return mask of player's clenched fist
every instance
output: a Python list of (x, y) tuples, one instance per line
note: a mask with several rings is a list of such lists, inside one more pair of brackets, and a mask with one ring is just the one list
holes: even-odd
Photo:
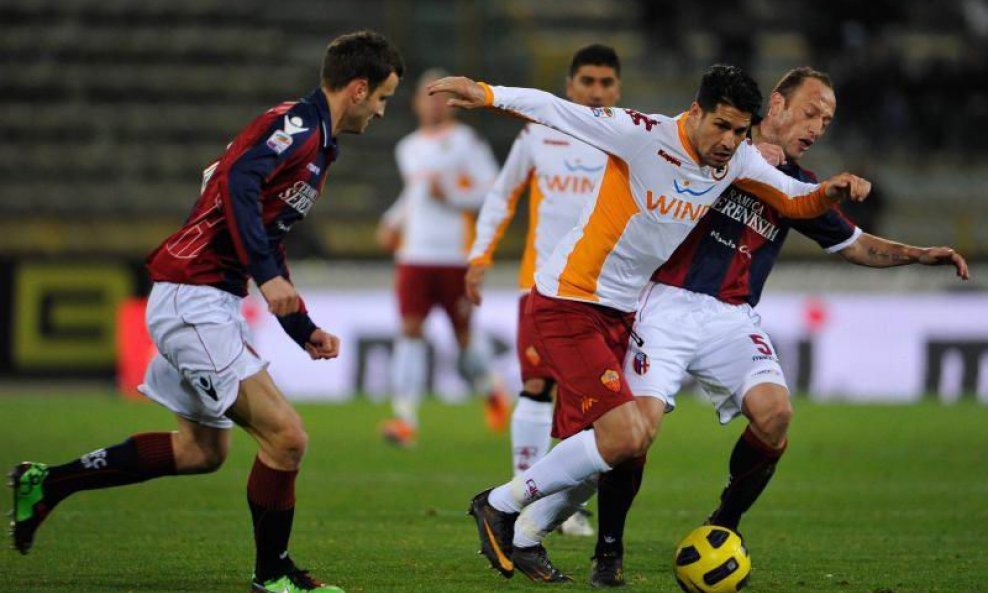
[(871, 190), (871, 182), (850, 173), (841, 173), (823, 182), (824, 190), (827, 197), (836, 202), (846, 199), (859, 202), (864, 200), (869, 194)]
[(269, 311), (276, 316), (285, 316), (299, 311), (299, 295), (291, 283), (281, 276), (277, 276), (262, 284), (259, 288), (268, 305)]
[(305, 349), (312, 360), (326, 360), (335, 358), (339, 355), (340, 345), (340, 341), (338, 337), (321, 329), (317, 329), (313, 331), (308, 343), (305, 344)]
[(431, 83), (426, 87), (430, 95), (438, 93), (448, 93), (453, 97), (447, 102), (448, 106), (469, 109), (484, 107), (487, 103), (486, 94), (484, 87), (471, 79), (464, 77), (445, 77)]

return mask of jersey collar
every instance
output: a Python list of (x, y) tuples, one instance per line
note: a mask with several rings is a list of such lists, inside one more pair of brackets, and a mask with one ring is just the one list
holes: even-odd
[(320, 121), (322, 136), (322, 149), (327, 153), (331, 152), (334, 153), (338, 152), (337, 140), (333, 137), (331, 128), (332, 124), (330, 109), (324, 93), (321, 88), (318, 87), (304, 99), (316, 106)]

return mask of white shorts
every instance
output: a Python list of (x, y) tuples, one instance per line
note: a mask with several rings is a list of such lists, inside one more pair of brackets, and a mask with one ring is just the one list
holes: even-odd
[(144, 395), (183, 417), (206, 426), (228, 429), (233, 424), (224, 414), (234, 403), (238, 395), (240, 382), (266, 368), (267, 362), (260, 358), (252, 348), (249, 330), (241, 311), (241, 298), (213, 287), (158, 282), (154, 284), (147, 304), (146, 319), (149, 332), (159, 352), (151, 362), (146, 372), (145, 382), (138, 388)]
[(696, 379), (715, 407), (721, 423), (726, 423), (741, 413), (744, 394), (755, 385), (766, 383), (776, 384), (788, 389), (777, 355), (769, 337), (760, 327), (760, 318), (749, 305), (731, 305), (709, 296), (662, 284), (650, 283), (643, 293), (634, 331), (644, 343), (640, 347), (633, 337), (625, 362), (625, 376), (634, 395), (655, 397), (665, 402), (669, 412), (675, 407), (675, 398), (687, 373)]

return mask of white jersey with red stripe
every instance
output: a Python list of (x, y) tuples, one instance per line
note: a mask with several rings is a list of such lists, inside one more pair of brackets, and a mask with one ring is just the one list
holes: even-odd
[(520, 197), (529, 190), (529, 224), (525, 247), (519, 272), (519, 286), (524, 291), (529, 291), (534, 284), (535, 271), (544, 265), (555, 247), (578, 222), (582, 211), (597, 193), (597, 185), (606, 166), (607, 155), (599, 150), (546, 126), (529, 124), (518, 135), (492, 189), (485, 199), (477, 221), (476, 237), (469, 259), (471, 264), (487, 266), (492, 262), (494, 252), (514, 214)]
[[(385, 214), (385, 224), (400, 229), (402, 237), (396, 258), (399, 263), (426, 265), (465, 265), (473, 237), (476, 214), (498, 171), (498, 165), (488, 144), (469, 126), (456, 122), (438, 131), (416, 131), (399, 141), (396, 148), (396, 158), (404, 185), (398, 200)], [(444, 197), (440, 199), (433, 195), (433, 184), (439, 187)]]
[(770, 166), (752, 145), (744, 142), (724, 168), (703, 166), (685, 131), (686, 114), (673, 118), (662, 115), (646, 115), (631, 109), (587, 107), (568, 102), (546, 92), (530, 89), (484, 85), (488, 105), (557, 129), (609, 154), (596, 196), (582, 213), (578, 224), (565, 235), (544, 266), (535, 273), (538, 292), (551, 297), (596, 303), (627, 312), (636, 310), (639, 294), (653, 272), (664, 263), (714, 201), (732, 183), (751, 192), (790, 218), (810, 218), (820, 215), (832, 205), (819, 185), (799, 182)]

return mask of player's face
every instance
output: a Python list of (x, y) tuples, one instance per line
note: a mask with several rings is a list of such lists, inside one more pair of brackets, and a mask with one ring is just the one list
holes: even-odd
[(566, 93), (568, 98), (573, 102), (593, 107), (611, 107), (617, 104), (620, 98), (620, 80), (613, 67), (601, 65), (581, 65), (573, 75), (567, 78)]
[(400, 79), (394, 72), (369, 94), (366, 90), (355, 95), (348, 119), (349, 123), (344, 131), (361, 134), (365, 131), (372, 119), (383, 118), (388, 99), (394, 94)]
[(745, 140), (751, 125), (751, 114), (720, 102), (713, 111), (705, 112), (694, 102), (690, 109), (690, 120), (692, 124), (691, 140), (703, 165), (719, 168), (727, 164), (733, 156), (740, 144)]
[(427, 84), (421, 84), (416, 93), (413, 99), (413, 110), (418, 118), (420, 127), (430, 127), (438, 125), (452, 119), (453, 113), (453, 109), (447, 105), (449, 96), (442, 94), (429, 95), (426, 89)]
[(833, 119), (836, 108), (836, 100), (833, 90), (816, 78), (807, 78), (791, 94), (788, 101), (778, 93), (773, 93), (769, 111), (765, 123), (769, 124), (777, 136), (776, 140), (783, 150), (788, 159), (797, 160), (817, 141), (823, 136)]

